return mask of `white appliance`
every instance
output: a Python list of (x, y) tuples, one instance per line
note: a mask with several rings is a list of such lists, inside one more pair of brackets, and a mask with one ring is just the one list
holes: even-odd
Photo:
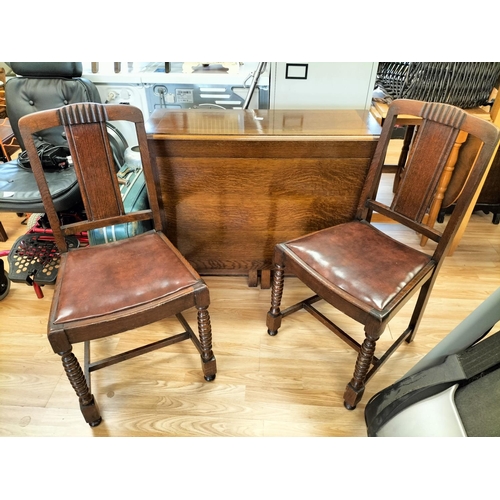
[[(146, 121), (149, 117), (145, 88), (141, 83), (136, 84), (130, 83), (96, 82), (94, 82), (99, 92), (102, 103), (117, 104), (127, 104), (140, 108)], [(127, 142), (130, 147), (137, 145), (137, 139), (134, 124), (127, 122), (117, 122), (113, 123), (124, 136)]]
[(354, 109), (369, 110), (372, 98), (378, 64), (377, 62), (275, 62), (270, 64), (270, 109)]

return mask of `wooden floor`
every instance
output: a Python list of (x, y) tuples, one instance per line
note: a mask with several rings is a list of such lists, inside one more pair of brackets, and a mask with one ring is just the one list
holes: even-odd
[[(345, 411), (342, 397), (345, 385), (351, 379), (356, 354), (304, 311), (288, 317), (276, 337), (267, 336), (265, 320), (270, 301), (270, 290), (248, 287), (246, 277), (205, 277), (211, 293), (210, 309), (218, 371), (216, 380), (210, 384), (203, 380), (199, 357), (192, 344), (184, 342), (97, 372), (93, 376), (93, 390), (103, 415), (102, 425), (92, 429), (83, 421), (76, 397), (63, 371), (59, 357), (53, 353), (45, 335), (46, 321), (54, 287), (44, 286), (44, 299), (38, 299), (31, 287), (13, 282), (9, 295), (0, 304), (0, 436), (365, 436), (364, 407), (370, 396), (401, 376), (500, 285), (500, 226), (491, 224), (491, 215), (474, 213), (458, 249), (444, 264), (416, 339), (411, 345), (403, 344), (368, 385), (363, 400), (354, 411)], [(95, 355), (107, 355), (134, 345), (137, 340), (152, 339), (164, 328), (177, 328), (175, 320), (166, 322), (93, 343)], [(26, 229), (17, 215), (1, 213), (0, 218), (10, 239), (0, 245), (0, 250), (7, 249)], [(390, 325), (378, 344), (381, 350), (406, 326), (411, 311), (408, 306)], [(310, 294), (308, 290), (294, 278), (286, 278), (284, 306)], [(403, 238), (418, 248), (418, 237), (410, 231), (402, 231), (390, 224), (379, 224), (386, 232)], [(343, 327), (362, 336), (361, 327), (346, 318)], [(392, 181), (388, 178), (383, 181), (388, 193)], [(77, 346), (74, 352), (83, 360), (82, 350)], [(334, 311), (325, 307), (325, 313), (339, 317)], [(189, 313), (187, 317), (192, 323), (196, 316)]]

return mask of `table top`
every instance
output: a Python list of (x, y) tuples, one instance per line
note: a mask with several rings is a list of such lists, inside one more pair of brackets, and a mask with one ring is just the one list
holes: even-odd
[(369, 140), (378, 140), (381, 130), (380, 126), (368, 110), (227, 110), (199, 109), (180, 110), (162, 109), (155, 110), (146, 124), (146, 131), (150, 139), (181, 138), (197, 136), (234, 136), (238, 135), (262, 137), (290, 136), (307, 138), (308, 137), (343, 138)]

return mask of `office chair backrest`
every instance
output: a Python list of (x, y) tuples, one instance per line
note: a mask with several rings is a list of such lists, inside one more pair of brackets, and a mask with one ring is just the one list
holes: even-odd
[[(390, 107), (385, 123), (392, 126), (384, 126), (368, 175), (358, 207), (357, 219), (369, 219), (372, 210), (378, 212), (438, 242), (433, 256), (437, 260), (446, 255), (447, 250), (474, 195), (498, 143), (500, 130), (492, 124), (482, 119), (475, 117), (456, 107), (440, 103), (429, 103), (404, 99), (394, 101)], [(475, 162), (471, 163), (467, 182), (457, 201), (457, 206), (450, 218), (443, 232), (425, 225), (424, 217), (430, 205), (458, 135), (461, 130), (478, 139), (482, 145), (476, 158)], [(390, 137), (398, 115), (409, 115), (421, 117), (422, 121), (417, 128), (399, 186), (389, 207), (375, 200), (378, 186)]]
[[(101, 102), (100, 96), (97, 89), (93, 83), (82, 77), (82, 62), (8, 62), (9, 65), (17, 76), (7, 80), (5, 87), (6, 106), (11, 126), (21, 148), (25, 149), (23, 141), (19, 131), (18, 122), (21, 117), (42, 110), (51, 109), (78, 102)], [(51, 130), (47, 130), (40, 134), (36, 141), (37, 146), (41, 140), (57, 146), (66, 146), (66, 139), (61, 128)]]
[[(162, 227), (156, 181), (151, 167), (142, 112), (136, 107), (125, 105), (105, 105), (97, 103), (79, 103), (31, 114), (21, 118), (19, 125), (32, 167), (58, 248), (62, 252), (68, 251), (66, 236), (97, 228), (136, 221), (153, 220), (155, 229), (159, 231)], [(82, 198), (86, 213), (87, 220), (67, 224), (61, 223), (55, 210), (45, 177), (43, 168), (37, 154), (33, 135), (44, 129), (55, 126), (62, 126), (66, 135)], [(106, 121), (123, 120), (135, 123), (142, 164), (148, 195), (150, 209), (143, 210), (132, 213), (125, 213), (111, 147), (107, 132)]]

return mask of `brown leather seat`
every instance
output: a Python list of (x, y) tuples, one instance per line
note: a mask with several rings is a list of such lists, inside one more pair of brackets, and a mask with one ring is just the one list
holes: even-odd
[(355, 221), (332, 227), (286, 243), (287, 247), (291, 252), (286, 256), (306, 265), (340, 291), (344, 291), (371, 309), (383, 310), (397, 294), (403, 288), (423, 269), (430, 264), (431, 257), (400, 243), (389, 237), (374, 227), (362, 221)]
[[(68, 377), (80, 401), (80, 407), (86, 421), (93, 427), (101, 422), (100, 413), (90, 389), (90, 373), (96, 370), (180, 341), (191, 339), (200, 354), (204, 376), (207, 382), (216, 378), (216, 363), (212, 348), (212, 334), (208, 309), (210, 300), (207, 285), (162, 232), (163, 223), (154, 172), (151, 168), (142, 114), (139, 109), (124, 105), (74, 104), (61, 108), (27, 115), (18, 122), (61, 258), (48, 325), (48, 337), (54, 352), (60, 355)], [(32, 137), (33, 132), (56, 125), (63, 125), (66, 134), (82, 194), (87, 220), (66, 224), (60, 220), (54, 207)], [(106, 129), (106, 121), (127, 120), (135, 124), (149, 200), (150, 209), (125, 214)], [(89, 341), (134, 329), (174, 315), (184, 328), (183, 332), (132, 350), (93, 362), (90, 361)], [(65, 237), (101, 227), (152, 219), (154, 230), (129, 238), (101, 245), (71, 248)], [(192, 307), (197, 308), (198, 336), (194, 333), (181, 313)], [(84, 373), (72, 350), (72, 344), (85, 342), (85, 354)]]
[[(183, 293), (187, 289), (189, 294), (199, 279), (178, 256), (161, 233), (153, 232), (132, 238), (94, 247), (88, 246), (77, 252), (68, 252), (60, 267), (64, 277), (60, 285), (60, 294), (54, 314), (54, 324), (87, 319), (93, 319), (107, 314), (124, 311), (134, 307), (139, 307), (160, 299)], [(136, 265), (140, 255), (149, 255), (154, 257), (149, 265)], [(92, 279), (82, 273), (82, 269), (92, 269)], [(138, 267), (143, 275), (138, 281)], [(168, 265), (150, 265), (154, 263), (168, 263)]]
[[(404, 340), (411, 343), (416, 333), (437, 275), (462, 219), (472, 199), (499, 139), (499, 130), (492, 124), (467, 114), (459, 108), (444, 104), (397, 99), (390, 107), (359, 202), (355, 221), (328, 228), (278, 245), (275, 249), (271, 305), (267, 318), (268, 334), (276, 335), (284, 317), (304, 308), (358, 352), (353, 376), (344, 393), (344, 405), (352, 410), (362, 398), (366, 383)], [(460, 129), (480, 139), (483, 145), (478, 159), (470, 169), (466, 186), (461, 192), (454, 211), (442, 233), (426, 225), (422, 222)], [(399, 114), (421, 117), (421, 122), (400, 183), (391, 205), (386, 206), (375, 199), (389, 141)], [(437, 242), (434, 252), (427, 254), (389, 237), (370, 223), (373, 210)], [(408, 327), (380, 358), (375, 356), (376, 344), (387, 324), (419, 289), (420, 293)], [(311, 305), (322, 299), (364, 326), (365, 338), (361, 345)], [(317, 295), (284, 309), (280, 309), (285, 280), (285, 272), (295, 275)]]

